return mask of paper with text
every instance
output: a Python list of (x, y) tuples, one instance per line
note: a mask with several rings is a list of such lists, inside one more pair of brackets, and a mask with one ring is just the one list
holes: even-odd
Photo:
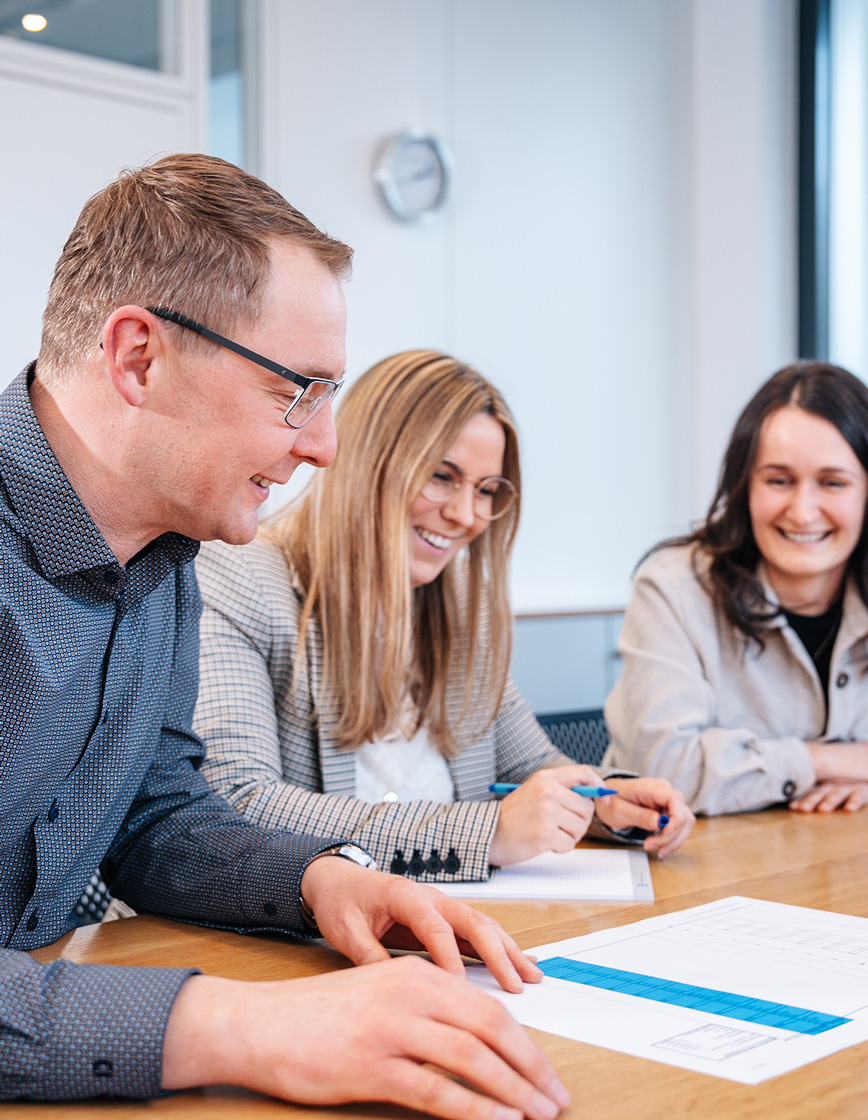
[(868, 1039), (868, 919), (734, 896), (710, 904), (531, 949), (547, 976), (540, 985), (527, 985), (519, 996), (502, 992), (482, 966), (468, 969), (471, 980), (501, 999), (522, 1024), (606, 1048), (747, 1084), (756, 1084)]

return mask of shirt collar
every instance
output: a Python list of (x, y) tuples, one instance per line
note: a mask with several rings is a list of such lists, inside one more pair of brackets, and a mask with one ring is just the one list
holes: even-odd
[[(69, 481), (42, 430), (31, 403), (28, 390), (37, 366), (35, 361), (23, 370), (0, 396), (0, 471), (10, 504), (32, 546), (41, 570), (46, 577), (51, 579), (96, 568), (119, 567), (117, 559)], [(198, 549), (198, 543), (175, 533), (166, 533), (139, 555), (150, 558), (162, 553), (164, 560), (158, 567), (175, 566), (191, 561)]]
[[(842, 620), (839, 633), (839, 640), (845, 648), (854, 642), (868, 637), (868, 608), (862, 599), (855, 581), (852, 575), (847, 575), (844, 592)], [(761, 583), (765, 599), (775, 607), (780, 607), (780, 602), (772, 587), (762, 559), (757, 566), (757, 575)], [(767, 623), (769, 628), (781, 628), (788, 624), (782, 610)]]

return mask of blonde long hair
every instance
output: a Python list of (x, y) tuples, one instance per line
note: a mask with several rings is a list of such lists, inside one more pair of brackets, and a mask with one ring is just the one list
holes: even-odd
[[(455, 754), (464, 744), (447, 711), (447, 684), (459, 672), (464, 680), (463, 720), (473, 699), (476, 708), (480, 667), (489, 689), (481, 701), (486, 723), (472, 730), (476, 735), (493, 721), (503, 695), (511, 651), (512, 623), (507, 590), (509, 557), (518, 524), (519, 502), (472, 541), (468, 549), (466, 591), (460, 598), (452, 563), (432, 583), (412, 589), (408, 537), (411, 505), (467, 422), (480, 412), (492, 415), (506, 433), (503, 473), (521, 492), (518, 441), (513, 419), (499, 391), (474, 369), (432, 349), (402, 352), (377, 363), (352, 384), (337, 412), (338, 452), (333, 466), (319, 473), (300, 498), (263, 531), (285, 551), (305, 590), (296, 667), (303, 666), (308, 626), (315, 617), (323, 636), (325, 684), (341, 713), (335, 734), (339, 745), (352, 749), (405, 723), (404, 708), (409, 681), (417, 714), (414, 731), (424, 723), (443, 754)], [(490, 639), (487, 651), (477, 641), (484, 611), (489, 619)]]

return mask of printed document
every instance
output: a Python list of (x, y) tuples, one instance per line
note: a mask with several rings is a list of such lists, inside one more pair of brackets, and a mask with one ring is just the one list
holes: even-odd
[(517, 1019), (525, 1025), (614, 1050), (746, 1084), (756, 1084), (868, 1039), (868, 919), (741, 897), (732, 898), (532, 949), (546, 975), (541, 985), (527, 985), (519, 996), (502, 992), (482, 966), (467, 969), (471, 980), (503, 1001)]

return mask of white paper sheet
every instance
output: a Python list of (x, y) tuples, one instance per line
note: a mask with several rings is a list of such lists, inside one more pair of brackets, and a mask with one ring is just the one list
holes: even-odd
[(471, 883), (442, 883), (432, 884), (452, 896), (467, 898), (527, 899), (635, 900), (653, 901), (654, 897), (648, 857), (641, 849), (576, 848), (566, 853), (547, 853), (497, 871), (488, 881)]
[[(563, 957), (581, 970), (593, 964), (609, 975), (613, 991), (547, 975), (540, 985), (527, 985), (520, 996), (502, 992), (482, 966), (469, 968), (470, 979), (502, 1000), (522, 1024), (614, 1050), (746, 1084), (756, 1084), (868, 1039), (868, 919), (740, 897), (731, 897), (706, 905), (531, 949), (541, 962)], [(635, 976), (659, 978), (658, 993), (645, 998), (632, 993), (639, 983)], [(726, 993), (733, 1015), (710, 1009), (721, 1005), (717, 993)], [(809, 1011), (815, 1033), (806, 1033), (806, 1020), (799, 1010)], [(693, 999), (692, 1008), (662, 1000)], [(846, 1022), (831, 1025), (827, 1016), (844, 1018)]]

